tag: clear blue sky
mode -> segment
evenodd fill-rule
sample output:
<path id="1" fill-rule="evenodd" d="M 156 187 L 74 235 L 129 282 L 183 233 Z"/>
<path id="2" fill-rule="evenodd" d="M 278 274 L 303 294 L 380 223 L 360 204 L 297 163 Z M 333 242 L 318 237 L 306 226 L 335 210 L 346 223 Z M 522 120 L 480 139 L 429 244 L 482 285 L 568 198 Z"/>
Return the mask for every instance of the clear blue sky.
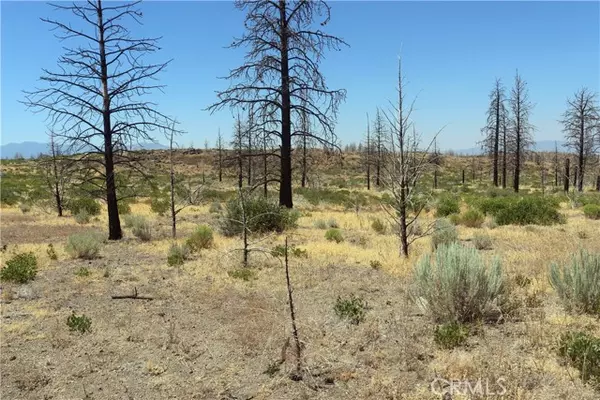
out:
<path id="1" fill-rule="evenodd" d="M 343 37 L 352 47 L 328 55 L 322 66 L 330 87 L 348 89 L 347 102 L 341 106 L 337 132 L 343 143 L 360 140 L 365 130 L 365 112 L 373 114 L 377 106 L 387 106 L 395 97 L 398 55 L 401 49 L 410 97 L 419 95 L 415 117 L 417 127 L 426 137 L 446 125 L 440 139 L 441 148 L 471 148 L 480 137 L 480 129 L 484 122 L 489 92 L 497 76 L 510 88 L 517 67 L 529 85 L 531 98 L 536 105 L 530 121 L 537 127 L 536 140 L 557 140 L 561 138 L 559 120 L 567 97 L 583 85 L 600 92 L 600 2 L 405 2 L 331 1 L 332 19 L 326 31 Z M 175 59 L 160 79 L 167 87 L 165 94 L 155 94 L 161 110 L 178 118 L 187 134 L 180 142 L 185 145 L 202 146 L 207 138 L 213 145 L 219 126 L 225 135 L 230 135 L 232 126 L 231 114 L 228 110 L 212 116 L 202 110 L 216 100 L 215 90 L 226 88 L 227 82 L 216 78 L 241 63 L 242 52 L 223 48 L 243 32 L 243 13 L 235 9 L 232 2 L 165 2 L 153 1 L 140 4 L 144 14 L 144 27 L 132 26 L 133 34 L 163 36 L 160 59 Z M 44 118 L 29 112 L 17 101 L 23 99 L 22 90 L 33 89 L 43 67 L 53 69 L 62 47 L 39 17 L 74 18 L 41 2 L 1 2 L 1 142 L 46 141 Z"/>

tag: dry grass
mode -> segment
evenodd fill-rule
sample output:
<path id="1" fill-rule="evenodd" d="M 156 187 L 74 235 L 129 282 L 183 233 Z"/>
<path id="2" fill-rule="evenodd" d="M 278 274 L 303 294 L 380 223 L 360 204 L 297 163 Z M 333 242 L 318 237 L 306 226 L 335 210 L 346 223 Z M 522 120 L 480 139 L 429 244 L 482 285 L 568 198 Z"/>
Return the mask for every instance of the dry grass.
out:
<path id="1" fill-rule="evenodd" d="M 565 210 L 568 224 L 554 227 L 500 227 L 487 231 L 494 243 L 494 249 L 484 253 L 484 257 L 500 256 L 512 281 L 518 274 L 530 279 L 531 284 L 515 288 L 514 300 L 520 306 L 500 325 L 479 327 L 463 349 L 441 350 L 433 342 L 434 324 L 413 303 L 408 294 L 413 265 L 420 255 L 430 251 L 428 238 L 415 243 L 408 261 L 398 256 L 398 239 L 391 234 L 379 235 L 370 228 L 373 217 L 386 218 L 382 212 L 353 212 L 334 207 L 310 208 L 310 216 L 299 219 L 299 227 L 289 234 L 290 242 L 307 251 L 309 258 L 291 258 L 291 270 L 300 336 L 304 347 L 303 362 L 308 371 L 303 382 L 292 382 L 287 375 L 294 368 L 294 350 L 283 346 L 291 336 L 284 276 L 280 262 L 260 251 L 252 254 L 251 263 L 257 271 L 257 279 L 246 282 L 226 274 L 240 265 L 239 239 L 216 235 L 214 248 L 203 250 L 180 267 L 167 267 L 166 254 L 171 243 L 168 217 L 156 217 L 146 204 L 133 204 L 131 212 L 152 218 L 157 237 L 146 244 L 134 238 L 126 228 L 124 241 L 105 245 L 98 260 L 71 260 L 64 251 L 65 238 L 73 229 L 105 229 L 105 215 L 82 228 L 69 217 L 59 218 L 39 213 L 18 218 L 18 209 L 2 208 L 2 232 L 18 232 L 18 239 L 9 242 L 3 261 L 13 252 L 32 251 L 38 256 L 40 270 L 37 279 L 24 287 L 2 284 L 2 350 L 0 356 L 2 376 L 1 396 L 8 399 L 69 398 L 216 399 L 440 399 L 428 387 L 433 378 L 504 380 L 507 399 L 598 399 L 599 393 L 581 383 L 575 370 L 562 364 L 556 353 L 556 339 L 568 329 L 584 329 L 600 335 L 600 322 L 592 317 L 565 314 L 547 280 L 549 262 L 563 260 L 582 246 L 600 252 L 600 221 L 585 220 L 579 210 Z M 333 309 L 337 296 L 361 295 L 369 305 L 364 323 L 351 325 L 336 316 Z M 178 230 L 181 243 L 199 222 L 217 226 L 207 206 L 186 209 L 180 214 Z M 314 228 L 315 220 L 335 218 L 346 240 L 338 245 L 325 240 L 323 230 Z M 69 332 L 65 320 L 72 311 L 92 318 L 92 332 L 82 335 Z M 112 300 L 110 295 L 131 293 L 135 287 L 140 295 L 154 296 L 154 301 Z M 266 251 L 283 242 L 283 235 L 274 235 L 256 245 Z M 479 230 L 458 226 L 459 239 L 466 242 Z M 46 254 L 47 243 L 53 243 L 59 259 L 52 262 Z M 84 265 L 92 272 L 88 277 L 77 277 L 74 272 Z M 375 259 L 382 267 L 374 270 L 369 264 Z M 587 239 L 579 238 L 581 230 L 590 233 Z"/>

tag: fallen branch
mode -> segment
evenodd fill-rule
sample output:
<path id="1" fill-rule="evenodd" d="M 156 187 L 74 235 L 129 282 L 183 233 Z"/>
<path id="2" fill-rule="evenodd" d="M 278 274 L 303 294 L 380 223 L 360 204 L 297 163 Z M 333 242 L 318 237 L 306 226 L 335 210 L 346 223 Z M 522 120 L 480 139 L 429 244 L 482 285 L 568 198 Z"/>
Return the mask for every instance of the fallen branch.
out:
<path id="1" fill-rule="evenodd" d="M 114 295 L 110 297 L 113 299 L 130 299 L 147 300 L 151 300 L 155 299 L 153 297 L 145 296 L 139 296 L 136 287 L 134 287 L 134 293 L 131 295 Z"/>

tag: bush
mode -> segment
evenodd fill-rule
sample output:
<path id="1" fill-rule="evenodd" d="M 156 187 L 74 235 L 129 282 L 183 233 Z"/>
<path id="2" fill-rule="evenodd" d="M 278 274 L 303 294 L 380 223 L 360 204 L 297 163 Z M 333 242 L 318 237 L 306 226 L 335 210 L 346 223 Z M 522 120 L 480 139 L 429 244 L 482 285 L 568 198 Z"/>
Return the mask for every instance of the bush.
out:
<path id="1" fill-rule="evenodd" d="M 453 225 L 459 225 L 461 221 L 460 216 L 459 214 L 450 214 L 447 218 L 448 221 Z"/>
<path id="2" fill-rule="evenodd" d="M 458 199 L 451 197 L 441 197 L 438 201 L 436 212 L 436 217 L 445 217 L 451 214 L 459 213 L 460 209 Z"/>
<path id="3" fill-rule="evenodd" d="M 167 257 L 167 262 L 169 266 L 179 266 L 183 265 L 185 261 L 189 256 L 189 250 L 187 246 L 182 246 L 175 243 L 170 246 Z"/>
<path id="4" fill-rule="evenodd" d="M 90 222 L 91 218 L 90 214 L 84 209 L 82 209 L 74 215 L 74 218 L 77 223 L 83 225 L 83 224 L 87 224 Z"/>
<path id="5" fill-rule="evenodd" d="M 280 233 L 287 229 L 295 228 L 299 217 L 299 213 L 284 207 L 280 207 L 276 202 L 266 199 L 261 196 L 250 197 L 245 200 L 245 211 L 248 231 L 253 234 L 261 234 L 271 232 L 276 232 Z M 222 233 L 226 236 L 234 236 L 243 233 L 243 219 L 242 206 L 239 199 L 234 199 L 226 203 L 224 215 L 221 219 L 221 227 Z"/>
<path id="6" fill-rule="evenodd" d="M 95 231 L 89 231 L 71 235 L 67 239 L 66 252 L 74 258 L 89 259 L 93 259 L 98 257 L 100 249 L 104 240 L 103 235 Z"/>
<path id="7" fill-rule="evenodd" d="M 329 228 L 325 233 L 325 239 L 329 241 L 334 241 L 337 243 L 343 242 L 344 240 L 343 236 L 340 230 L 335 228 Z"/>
<path id="8" fill-rule="evenodd" d="M 473 243 L 476 249 L 481 250 L 490 250 L 493 248 L 493 244 L 492 240 L 490 236 L 486 234 L 476 233 L 473 238 Z"/>
<path id="9" fill-rule="evenodd" d="M 588 204 L 584 206 L 583 210 L 585 217 L 591 219 L 596 220 L 600 219 L 600 205 L 592 204 Z"/>
<path id="10" fill-rule="evenodd" d="M 450 244 L 456 242 L 458 239 L 458 234 L 455 226 L 451 224 L 448 220 L 444 219 L 440 219 L 435 222 L 435 226 L 431 238 L 432 248 L 435 250 L 439 246 L 445 244 Z"/>
<path id="11" fill-rule="evenodd" d="M 0 280 L 21 283 L 25 283 L 35 279 L 37 272 L 37 260 L 35 256 L 31 251 L 27 253 L 21 253 L 16 255 L 6 262 L 6 266 L 0 270 Z"/>
<path id="12" fill-rule="evenodd" d="M 338 297 L 334 306 L 334 310 L 336 314 L 339 318 L 347 320 L 356 325 L 364 321 L 368 305 L 363 299 L 352 294 L 348 299 L 343 299 L 340 297 Z"/>
<path id="13" fill-rule="evenodd" d="M 434 340 L 441 348 L 450 349 L 463 345 L 467 341 L 469 334 L 469 330 L 467 326 L 456 322 L 449 322 L 436 327 L 434 333 Z"/>
<path id="14" fill-rule="evenodd" d="M 556 263 L 552 263 L 550 269 L 550 281 L 557 293 L 564 303 L 567 309 L 582 312 L 596 314 L 600 314 L 600 254 L 595 254 L 589 253 L 585 250 L 581 250 L 579 253 L 573 256 L 570 264 L 565 265 L 561 268 Z"/>
<path id="15" fill-rule="evenodd" d="M 100 204 L 92 198 L 80 198 L 69 201 L 68 205 L 68 209 L 70 210 L 72 215 L 76 215 L 83 211 L 87 212 L 88 215 L 92 216 L 96 216 L 100 214 L 101 210 Z"/>
<path id="16" fill-rule="evenodd" d="M 74 311 L 67 319 L 67 325 L 71 331 L 76 331 L 82 334 L 90 331 L 92 322 L 90 318 L 83 314 L 80 316 L 76 315 Z"/>
<path id="17" fill-rule="evenodd" d="M 131 213 L 131 209 L 130 202 L 124 200 L 120 200 L 117 204 L 119 214 L 122 215 L 127 215 Z"/>
<path id="18" fill-rule="evenodd" d="M 415 283 L 414 296 L 418 305 L 429 311 L 436 320 L 442 322 L 455 322 L 466 323 L 489 318 L 504 307 L 506 298 L 505 280 L 500 260 L 496 257 L 490 266 L 486 265 L 479 253 L 474 248 L 467 248 L 457 244 L 439 246 L 434 255 L 434 259 L 428 254 L 421 258 L 416 265 L 414 276 Z"/>
<path id="19" fill-rule="evenodd" d="M 131 221 L 129 221 L 133 224 L 131 228 L 132 230 L 132 234 L 136 237 L 143 241 L 150 241 L 152 237 L 152 228 L 151 224 L 144 216 L 138 216 Z"/>
<path id="20" fill-rule="evenodd" d="M 498 225 L 548 225 L 566 222 L 564 218 L 559 212 L 559 200 L 549 197 L 529 196 L 527 197 L 500 197 L 482 200 L 478 202 L 477 206 L 484 214 L 494 216 L 495 220 Z"/>
<path id="21" fill-rule="evenodd" d="M 372 223 L 371 226 L 374 231 L 379 234 L 385 234 L 387 230 L 387 225 L 381 219 L 377 218 L 375 218 Z"/>
<path id="22" fill-rule="evenodd" d="M 152 196 L 150 200 L 150 206 L 152 211 L 160 216 L 164 216 L 168 211 L 170 207 L 170 202 L 168 198 L 164 197 L 160 197 Z"/>
<path id="23" fill-rule="evenodd" d="M 480 228 L 484 221 L 484 216 L 479 210 L 470 209 L 463 213 L 460 217 L 460 223 L 465 226 L 473 228 Z"/>
<path id="24" fill-rule="evenodd" d="M 23 214 L 29 213 L 31 210 L 31 205 L 28 203 L 20 203 L 19 206 L 20 209 Z"/>
<path id="25" fill-rule="evenodd" d="M 90 270 L 86 267 L 81 266 L 75 273 L 75 275 L 79 277 L 87 277 L 91 274 Z"/>
<path id="26" fill-rule="evenodd" d="M 372 260 L 370 261 L 370 265 L 373 269 L 377 270 L 381 269 L 382 265 L 382 263 L 378 260 Z"/>
<path id="27" fill-rule="evenodd" d="M 58 259 L 58 256 L 54 248 L 53 244 L 49 243 L 46 251 L 49 258 L 54 261 Z"/>
<path id="28" fill-rule="evenodd" d="M 257 279 L 256 272 L 253 270 L 249 268 L 240 268 L 230 271 L 228 271 L 228 275 L 233 278 L 236 279 L 240 279 L 244 281 L 248 281 L 252 280 Z"/>
<path id="29" fill-rule="evenodd" d="M 595 337 L 582 332 L 571 332 L 563 335 L 560 341 L 559 354 L 563 357 L 567 358 L 573 366 L 579 370 L 581 379 L 586 382 L 592 379 L 600 382 L 600 338 Z"/>
<path id="30" fill-rule="evenodd" d="M 327 229 L 328 227 L 327 222 L 324 220 L 316 220 L 314 223 L 314 227 L 317 229 Z"/>
<path id="31" fill-rule="evenodd" d="M 128 214 L 123 217 L 123 219 L 124 227 L 129 228 L 131 228 L 135 226 L 140 225 L 145 221 L 145 217 L 140 215 Z"/>
<path id="32" fill-rule="evenodd" d="M 188 239 L 186 243 L 191 252 L 198 252 L 202 249 L 207 249 L 212 247 L 214 243 L 213 231 L 211 227 L 207 225 L 199 225 L 194 231 Z"/>

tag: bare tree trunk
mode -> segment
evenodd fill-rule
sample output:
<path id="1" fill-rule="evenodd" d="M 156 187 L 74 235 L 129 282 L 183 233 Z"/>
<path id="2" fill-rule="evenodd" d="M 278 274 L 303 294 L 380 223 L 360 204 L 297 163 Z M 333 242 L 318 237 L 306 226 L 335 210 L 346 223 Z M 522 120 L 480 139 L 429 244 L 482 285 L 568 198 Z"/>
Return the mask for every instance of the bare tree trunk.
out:
<path id="1" fill-rule="evenodd" d="M 577 166 L 575 166 L 573 173 L 573 184 L 574 192 L 578 187 L 579 171 Z"/>
<path id="2" fill-rule="evenodd" d="M 579 146 L 578 163 L 578 167 L 575 171 L 575 183 L 579 192 L 583 192 L 584 169 L 585 165 L 585 141 L 586 137 L 585 132 L 585 116 L 582 112 L 580 124 L 579 140 L 581 145 Z"/>
<path id="3" fill-rule="evenodd" d="M 176 229 L 176 221 L 175 198 L 175 179 L 174 168 L 173 145 L 173 138 L 174 132 L 172 131 L 170 135 L 169 145 L 170 167 L 170 204 L 172 224 L 172 238 L 176 239 L 177 234 Z"/>
<path id="4" fill-rule="evenodd" d="M 371 170 L 370 151 L 371 147 L 370 138 L 370 125 L 368 115 L 367 113 L 367 138 L 366 159 L 366 165 L 367 169 L 366 173 L 367 189 L 370 190 L 371 186 Z"/>
<path id="5" fill-rule="evenodd" d="M 288 39 L 288 33 L 286 9 L 286 0 L 279 0 L 281 32 L 281 89 L 282 103 L 281 116 L 282 120 L 281 143 L 281 162 L 279 204 L 288 208 L 293 208 L 292 191 L 291 143 L 291 102 L 290 93 Z"/>
<path id="6" fill-rule="evenodd" d="M 597 175 L 596 184 L 596 191 L 600 192 L 600 174 L 598 177 Z"/>
<path id="7" fill-rule="evenodd" d="M 286 236 L 285 243 L 285 263 L 286 285 L 288 294 L 288 298 L 290 307 L 290 316 L 292 324 L 292 331 L 296 348 L 296 368 L 295 373 L 291 376 L 292 380 L 302 380 L 302 355 L 301 351 L 302 349 L 299 338 L 295 315 L 295 310 L 293 298 L 292 294 L 293 292 L 290 279 L 288 256 L 288 239 Z"/>
<path id="8" fill-rule="evenodd" d="M 107 200 L 109 231 L 109 240 L 120 240 L 122 237 L 116 192 L 114 166 L 112 136 L 110 109 L 110 99 L 108 91 L 108 68 L 106 59 L 104 30 L 103 9 L 101 4 L 101 0 L 98 0 L 98 23 L 100 63 L 103 103 L 103 110 L 102 114 L 103 120 L 104 148 L 104 153 L 106 180 Z"/>
<path id="9" fill-rule="evenodd" d="M 565 165 L 564 182 L 564 191 L 568 193 L 569 189 L 570 179 L 570 160 L 568 157 L 565 161 Z"/>
<path id="10" fill-rule="evenodd" d="M 50 138 L 51 142 L 50 144 L 52 160 L 53 175 L 53 192 L 55 198 L 55 202 L 57 209 L 57 213 L 59 217 L 63 216 L 62 191 L 60 185 L 60 181 L 61 177 L 59 175 L 57 162 L 58 153 L 57 155 L 56 146 L 53 134 Z"/>
<path id="11" fill-rule="evenodd" d="M 503 124 L 503 151 L 502 158 L 503 156 L 502 169 L 502 188 L 506 190 L 507 184 L 507 129 L 506 122 L 504 119 Z"/>

